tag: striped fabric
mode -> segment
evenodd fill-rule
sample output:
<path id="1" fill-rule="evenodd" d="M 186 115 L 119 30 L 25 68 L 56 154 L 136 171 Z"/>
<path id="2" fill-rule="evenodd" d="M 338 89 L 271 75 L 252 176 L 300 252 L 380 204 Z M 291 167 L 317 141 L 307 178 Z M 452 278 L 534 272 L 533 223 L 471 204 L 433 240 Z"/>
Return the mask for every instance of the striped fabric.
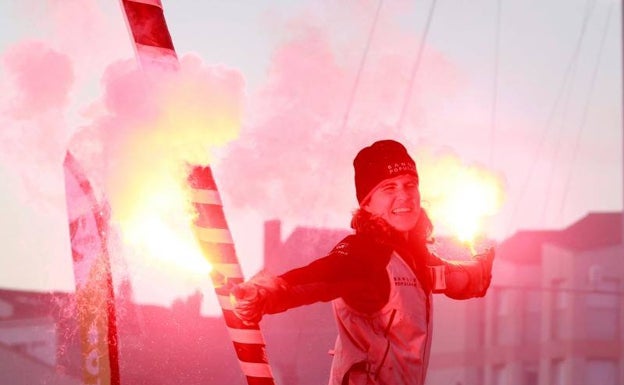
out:
<path id="1" fill-rule="evenodd" d="M 230 301 L 230 290 L 232 286 L 244 280 L 223 210 L 220 197 L 209 166 L 195 166 L 187 180 L 191 189 L 191 199 L 198 213 L 194 226 L 196 237 L 201 246 L 203 254 L 212 265 L 211 278 L 241 368 L 249 385 L 274 385 L 273 375 L 267 359 L 264 339 L 258 325 L 247 325 L 234 315 Z M 177 58 L 165 20 L 161 0 L 122 0 L 123 6 L 139 60 L 144 68 L 154 64 L 178 69 Z"/>
<path id="2" fill-rule="evenodd" d="M 64 164 L 66 198 L 73 265 L 76 286 L 75 295 L 82 355 L 83 383 L 89 385 L 93 384 L 104 385 L 120 385 L 118 354 L 116 322 L 113 285 L 107 245 L 107 233 L 108 227 L 107 216 L 102 207 L 96 200 L 90 183 L 80 166 L 71 153 L 67 152 Z"/>
<path id="3" fill-rule="evenodd" d="M 158 67 L 166 69 L 177 69 L 179 65 L 177 57 L 170 34 L 167 27 L 162 6 L 160 0 L 122 0 L 123 9 L 126 16 L 127 23 L 132 36 L 137 56 L 143 68 L 147 68 Z"/>
<path id="4" fill-rule="evenodd" d="M 235 251 L 233 243 L 226 221 L 214 178 L 209 167 L 195 166 L 189 177 L 189 184 L 194 206 L 197 211 L 198 216 L 194 223 L 197 236 L 204 254 L 212 265 L 211 275 L 214 287 L 220 303 L 223 315 L 241 367 L 249 385 L 265 385 L 274 384 L 273 375 L 266 356 L 264 339 L 258 325 L 246 325 L 233 313 L 230 298 L 230 290 L 232 286 L 242 282 L 244 278 Z M 212 197 L 208 200 L 202 198 Z"/>

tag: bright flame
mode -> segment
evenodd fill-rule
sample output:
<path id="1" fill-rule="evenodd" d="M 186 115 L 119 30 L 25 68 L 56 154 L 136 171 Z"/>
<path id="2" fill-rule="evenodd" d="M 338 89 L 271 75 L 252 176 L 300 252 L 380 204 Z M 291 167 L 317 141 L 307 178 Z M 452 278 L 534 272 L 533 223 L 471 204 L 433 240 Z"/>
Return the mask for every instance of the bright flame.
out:
<path id="1" fill-rule="evenodd" d="M 118 171 L 114 183 L 115 210 L 127 243 L 151 259 L 150 263 L 165 263 L 185 268 L 190 272 L 206 273 L 210 271 L 209 263 L 203 256 L 191 227 L 196 214 L 189 199 L 188 188 L 185 184 L 189 164 L 209 164 L 211 159 L 205 137 L 209 136 L 211 144 L 215 146 L 222 145 L 232 138 L 239 124 L 237 119 L 230 113 L 212 112 L 209 116 L 201 113 L 189 105 L 183 106 L 179 100 L 168 100 L 157 119 L 138 129 L 136 133 L 128 134 L 123 148 L 119 147 L 124 169 Z M 206 126 L 214 130 L 213 135 L 207 135 Z"/>
<path id="2" fill-rule="evenodd" d="M 210 272 L 211 266 L 203 256 L 198 243 L 192 231 L 191 225 L 194 217 L 186 192 L 179 181 L 164 177 L 158 180 L 151 180 L 137 178 L 131 185 L 139 188 L 129 197 L 140 195 L 140 199 L 129 199 L 124 202 L 124 209 L 118 220 L 126 244 L 132 247 L 135 252 L 146 259 L 151 266 L 159 265 L 167 269 L 177 270 L 183 274 L 200 274 L 204 276 Z"/>
<path id="3" fill-rule="evenodd" d="M 206 67 L 198 57 L 185 55 L 181 61 L 181 70 L 173 72 L 155 70 L 144 76 L 129 72 L 111 72 L 107 95 L 107 104 L 115 113 L 106 133 L 106 151 L 107 167 L 106 190 L 111 206 L 112 220 L 120 226 L 124 243 L 149 265 L 170 270 L 184 270 L 183 274 L 194 273 L 206 274 L 210 271 L 209 263 L 202 254 L 198 241 L 191 227 L 196 214 L 189 198 L 187 180 L 190 165 L 203 165 L 212 163 L 212 150 L 237 137 L 241 123 L 244 81 L 240 73 L 220 67 Z"/>
<path id="4" fill-rule="evenodd" d="M 186 167 L 172 167 L 171 162 L 162 157 L 153 157 L 150 167 L 146 167 L 139 161 L 129 165 L 122 171 L 126 176 L 125 181 L 111 195 L 111 200 L 114 204 L 113 217 L 120 227 L 124 243 L 132 248 L 133 254 L 144 259 L 146 264 L 184 275 L 195 274 L 205 276 L 211 271 L 211 266 L 203 256 L 198 242 L 192 230 L 193 219 L 196 215 L 190 202 L 187 189 L 184 184 Z"/>
<path id="5" fill-rule="evenodd" d="M 421 167 L 421 192 L 424 201 L 431 204 L 426 207 L 434 223 L 439 223 L 461 241 L 469 246 L 474 255 L 474 239 L 480 234 L 484 219 L 496 213 L 503 203 L 503 190 L 502 183 L 496 176 L 484 169 L 462 165 L 456 158 L 446 157 L 432 165 Z"/>

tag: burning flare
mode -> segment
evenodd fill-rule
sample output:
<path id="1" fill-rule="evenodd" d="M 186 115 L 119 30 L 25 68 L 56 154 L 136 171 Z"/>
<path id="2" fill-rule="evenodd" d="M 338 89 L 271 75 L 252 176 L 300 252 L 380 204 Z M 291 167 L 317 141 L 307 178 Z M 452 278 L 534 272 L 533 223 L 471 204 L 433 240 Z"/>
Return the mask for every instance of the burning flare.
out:
<path id="1" fill-rule="evenodd" d="M 203 256 L 190 226 L 194 215 L 188 199 L 187 193 L 178 181 L 163 179 L 156 181 L 139 183 L 146 187 L 142 194 L 142 198 L 133 202 L 127 201 L 126 209 L 118 220 L 121 227 L 124 240 L 136 253 L 149 259 L 150 265 L 160 265 L 164 268 L 178 270 L 183 274 L 198 274 L 205 276 L 210 272 L 211 266 Z"/>
<path id="2" fill-rule="evenodd" d="M 469 246 L 473 254 L 475 254 L 474 245 L 475 238 L 480 234 L 484 219 L 496 213 L 501 207 L 504 193 L 501 180 L 489 171 L 476 167 L 463 165 L 454 157 L 445 157 L 432 166 L 423 167 L 421 189 L 423 201 L 430 203 L 428 211 L 433 221 L 441 225 L 443 229 L 451 233 L 461 242 Z"/>
<path id="3" fill-rule="evenodd" d="M 223 67 L 208 67 L 195 55 L 186 55 L 181 61 L 180 71 L 152 69 L 144 73 L 130 64 L 112 68 L 108 75 L 106 104 L 111 114 L 104 129 L 106 165 L 106 192 L 111 204 L 113 222 L 119 225 L 125 247 L 129 246 L 133 255 L 143 260 L 147 265 L 185 276 L 193 275 L 206 277 L 211 268 L 203 254 L 191 226 L 196 215 L 186 183 L 190 164 L 210 164 L 213 160 L 212 152 L 237 137 L 241 123 L 244 81 L 240 73 Z"/>

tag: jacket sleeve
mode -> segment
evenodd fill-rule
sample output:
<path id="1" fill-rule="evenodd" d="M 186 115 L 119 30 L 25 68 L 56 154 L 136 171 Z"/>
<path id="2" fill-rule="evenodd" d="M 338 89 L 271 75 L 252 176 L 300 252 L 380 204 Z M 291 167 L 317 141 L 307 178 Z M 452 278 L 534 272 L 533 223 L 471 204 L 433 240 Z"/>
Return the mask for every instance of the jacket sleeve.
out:
<path id="1" fill-rule="evenodd" d="M 472 260 L 466 261 L 451 261 L 440 258 L 434 254 L 431 254 L 428 262 L 433 284 L 433 291 L 437 293 L 443 293 L 450 298 L 459 299 L 467 299 L 477 297 L 484 297 L 491 282 L 492 274 L 491 274 L 494 255 L 494 249 L 488 249 L 485 253 L 476 255 Z"/>
<path id="2" fill-rule="evenodd" d="M 317 274 L 322 277 L 317 270 L 320 265 L 324 268 L 333 266 L 336 262 L 328 256 L 307 266 L 292 270 L 280 276 L 271 275 L 264 272 L 257 274 L 248 280 L 232 287 L 231 292 L 234 296 L 233 311 L 242 321 L 253 324 L 259 322 L 265 314 L 273 314 L 283 312 L 291 308 L 322 301 L 328 301 L 340 295 L 340 287 L 329 280 L 314 280 L 306 273 L 310 271 L 311 275 Z"/>
<path id="3" fill-rule="evenodd" d="M 329 254 L 305 266 L 291 270 L 279 276 L 286 286 L 286 290 L 281 290 L 275 301 L 281 305 L 267 311 L 280 312 L 291 308 L 318 302 L 326 302 L 341 297 L 354 306 L 364 309 L 377 306 L 376 302 L 383 301 L 383 296 L 387 296 L 387 282 L 377 282 L 386 279 L 385 268 L 391 253 L 391 248 L 374 243 L 367 239 L 356 235 L 350 235 L 345 238 L 332 249 Z M 361 305 L 363 297 L 368 304 Z M 376 287 L 375 292 L 366 289 Z"/>
<path id="4" fill-rule="evenodd" d="M 292 308 L 317 302 L 325 302 L 341 297 L 349 304 L 360 311 L 367 312 L 376 311 L 387 302 L 389 291 L 389 283 L 385 268 L 392 252 L 390 247 L 376 243 L 362 236 L 350 235 L 337 244 L 329 254 L 305 266 L 291 270 L 278 276 L 261 273 L 236 286 L 231 290 L 235 298 L 233 312 L 245 322 L 258 323 L 264 314 L 280 313 Z"/>
<path id="5" fill-rule="evenodd" d="M 271 306 L 265 310 L 269 314 L 281 312 L 292 308 L 317 302 L 326 302 L 342 296 L 349 291 L 350 283 L 357 275 L 357 262 L 353 255 L 355 246 L 353 236 L 348 236 L 340 242 L 325 256 L 316 260 L 305 266 L 293 269 L 278 276 L 282 289 L 271 293 Z"/>

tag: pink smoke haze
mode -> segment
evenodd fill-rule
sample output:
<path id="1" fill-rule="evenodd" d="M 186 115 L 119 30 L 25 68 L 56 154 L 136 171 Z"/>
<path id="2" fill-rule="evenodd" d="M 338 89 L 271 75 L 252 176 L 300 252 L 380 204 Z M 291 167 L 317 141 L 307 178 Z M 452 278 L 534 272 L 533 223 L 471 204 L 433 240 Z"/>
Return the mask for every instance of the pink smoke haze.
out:
<path id="1" fill-rule="evenodd" d="M 219 149 L 237 137 L 243 116 L 244 94 L 244 82 L 240 72 L 220 66 L 208 66 L 197 55 L 189 54 L 181 57 L 179 71 L 164 71 L 158 68 L 139 68 L 135 60 L 130 59 L 111 64 L 102 77 L 103 95 L 90 109 L 97 112 L 93 121 L 80 129 L 69 147 L 87 170 L 90 178 L 103 197 L 110 203 L 112 222 L 120 231 L 119 258 L 137 286 L 151 289 L 138 292 L 142 300 L 153 302 L 172 300 L 191 287 L 208 286 L 207 273 L 195 262 L 187 262 L 192 250 L 184 251 L 196 244 L 191 233 L 188 199 L 180 190 L 185 185 L 190 165 L 212 163 Z M 195 266 L 194 271 L 189 271 L 187 266 Z M 153 282 L 163 283 L 154 288 Z M 202 257 L 200 263 L 206 264 Z"/>
<path id="2" fill-rule="evenodd" d="M 3 92 L 0 96 L 0 159 L 5 166 L 5 170 L 15 178 L 13 185 L 20 200 L 35 205 L 50 205 L 56 210 L 64 214 L 64 191 L 61 165 L 70 139 L 76 132 L 80 118 L 75 115 L 76 109 L 84 108 L 88 99 L 83 96 L 87 89 L 93 90 L 92 78 L 94 73 L 102 73 L 104 67 L 117 57 L 131 55 L 132 51 L 117 4 L 117 14 L 103 11 L 111 6 L 100 4 L 97 0 L 71 1 L 50 0 L 46 1 L 23 1 L 15 4 L 16 17 L 20 16 L 32 24 L 31 32 L 33 36 L 7 48 L 0 57 L 0 85 Z"/>
<path id="3" fill-rule="evenodd" d="M 134 59 L 115 63 L 108 67 L 102 79 L 104 94 L 98 103 L 100 114 L 92 124 L 83 128 L 86 134 L 79 133 L 72 145 L 77 153 L 90 149 L 100 154 L 80 154 L 84 162 L 97 162 L 86 166 L 101 170 L 97 163 L 98 156 L 106 165 L 106 190 L 113 196 L 119 191 L 127 192 L 123 186 L 129 180 L 151 174 L 164 173 L 159 167 L 184 167 L 186 163 L 207 163 L 211 161 L 211 149 L 220 147 L 237 136 L 243 112 L 243 79 L 239 72 L 222 67 L 207 66 L 198 56 L 186 55 L 181 60 L 181 69 L 177 72 L 160 71 L 156 69 L 147 71 L 138 68 Z M 94 139 L 99 144 L 93 145 Z"/>
<path id="4" fill-rule="evenodd" d="M 164 180 L 171 186 L 183 180 L 188 164 L 212 164 L 231 226 L 245 237 L 236 244 L 260 254 L 260 240 L 254 245 L 248 240 L 258 236 L 263 219 L 279 218 L 290 224 L 346 227 L 357 204 L 353 182 L 352 160 L 359 149 L 379 139 L 394 138 L 404 143 L 417 161 L 419 170 L 434 166 L 437 159 L 420 155 L 446 149 L 462 159 L 484 163 L 489 152 L 491 99 L 474 96 L 474 85 L 465 70 L 430 41 L 425 43 L 416 78 L 411 84 L 412 71 L 419 49 L 421 33 L 402 22 L 401 15 L 413 9 L 410 1 L 383 5 L 362 69 L 358 74 L 378 3 L 366 1 L 316 4 L 294 16 L 271 25 L 281 42 L 273 52 L 263 82 L 254 90 L 246 89 L 244 76 L 236 69 L 206 63 L 199 55 L 179 53 L 181 70 L 174 72 L 138 68 L 118 3 L 103 5 L 95 1 L 47 1 L 45 24 L 50 40 L 21 42 L 2 55 L 3 70 L 0 124 L 0 155 L 5 169 L 25 179 L 25 184 L 19 196 L 39 200 L 42 191 L 63 197 L 61 160 L 69 148 L 85 169 L 100 198 L 108 198 L 114 220 L 133 202 L 141 202 L 153 194 L 153 187 Z M 501 149 L 512 143 L 519 147 L 505 156 L 516 170 L 524 168 L 525 144 L 511 134 L 530 124 L 519 109 L 506 117 L 502 107 L 498 118 L 507 122 L 497 141 Z M 410 97 L 401 127 L 397 124 L 408 92 Z M 99 84 L 88 84 L 87 77 L 99 79 Z M 64 213 L 64 202 L 56 207 Z"/>
<path id="5" fill-rule="evenodd" d="M 68 132 L 64 113 L 69 101 L 74 79 L 72 64 L 66 55 L 38 41 L 26 41 L 8 49 L 2 56 L 2 65 L 4 76 L 2 87 L 0 125 L 0 158 L 19 183 L 14 184 L 17 192 L 28 201 L 40 201 L 47 202 L 50 197 L 62 197 L 62 180 L 59 166 L 62 162 Z"/>
<path id="6" fill-rule="evenodd" d="M 133 52 L 121 12 L 121 7 L 118 1 L 83 0 L 24 0 L 16 3 L 14 7 L 19 17 L 25 21 L 32 22 L 32 33 L 37 39 L 45 41 L 67 55 L 72 61 L 76 78 L 75 91 L 80 91 L 85 87 L 92 87 L 91 82 L 102 74 L 104 70 L 111 62 L 132 56 Z"/>
<path id="7" fill-rule="evenodd" d="M 250 111 L 239 140 L 230 145 L 228 156 L 217 168 L 219 180 L 234 206 L 260 210 L 264 216 L 280 218 L 292 223 L 347 226 L 351 212 L 356 206 L 351 162 L 359 149 L 375 140 L 389 137 L 402 140 L 414 154 L 422 137 L 436 129 L 435 116 L 445 108 L 462 86 L 462 76 L 449 60 L 430 46 L 425 46 L 420 70 L 427 75 L 416 78 L 404 126 L 396 127 L 418 43 L 414 36 L 393 26 L 390 15 L 381 15 L 378 30 L 383 32 L 375 34 L 351 106 L 347 103 L 356 81 L 356 73 L 367 38 L 365 24 L 370 25 L 374 8 L 358 13 L 356 17 L 346 18 L 342 26 L 349 34 L 334 42 L 329 31 L 309 14 L 288 25 L 290 38 L 274 53 L 265 85 L 250 99 Z M 348 110 L 349 114 L 345 127 L 343 123 Z M 404 52 L 414 52 L 413 57 Z"/>
<path id="8" fill-rule="evenodd" d="M 43 42 L 25 42 L 8 50 L 3 57 L 4 65 L 12 81 L 16 93 L 13 105 L 9 107 L 13 116 L 18 119 L 23 119 L 44 113 L 51 109 L 61 109 L 67 105 L 69 92 L 73 81 L 73 74 L 71 62 L 67 56 L 48 47 Z"/>

